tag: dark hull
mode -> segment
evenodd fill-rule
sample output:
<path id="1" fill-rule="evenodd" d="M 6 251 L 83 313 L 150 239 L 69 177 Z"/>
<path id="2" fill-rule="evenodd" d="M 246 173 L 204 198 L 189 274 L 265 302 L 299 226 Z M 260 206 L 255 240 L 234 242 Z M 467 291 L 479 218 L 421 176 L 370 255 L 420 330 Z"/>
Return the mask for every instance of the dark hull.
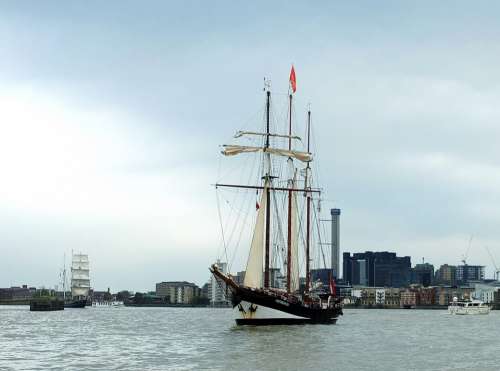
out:
<path id="1" fill-rule="evenodd" d="M 212 265 L 210 270 L 216 278 L 221 280 L 226 283 L 232 294 L 232 302 L 233 308 L 237 307 L 242 318 L 236 319 L 237 325 L 281 325 L 304 324 L 308 323 L 313 324 L 334 324 L 343 313 L 340 299 L 327 295 L 313 298 L 294 295 L 289 295 L 285 293 L 274 290 L 253 289 L 242 285 L 238 285 L 231 277 L 221 272 L 216 265 Z"/>
<path id="2" fill-rule="evenodd" d="M 236 319 L 236 325 L 257 326 L 284 325 L 294 325 L 315 324 L 320 324 L 323 322 L 314 322 L 309 319 L 305 318 L 262 318 L 246 319 L 242 318 L 240 319 Z M 330 320 L 332 321 L 325 324 L 334 324 L 337 320 L 337 318 Z"/>
<path id="3" fill-rule="evenodd" d="M 86 299 L 83 299 L 79 300 L 74 300 L 67 302 L 64 303 L 64 308 L 85 308 L 87 301 Z"/>
<path id="4" fill-rule="evenodd" d="M 240 286 L 231 288 L 233 294 L 232 301 L 234 307 L 239 306 L 240 311 L 244 310 L 239 304 L 243 301 L 249 302 L 259 306 L 269 308 L 294 316 L 301 318 L 244 318 L 235 320 L 238 325 L 243 325 L 252 324 L 256 325 L 289 324 L 303 324 L 307 323 L 316 324 L 334 324 L 339 316 L 343 314 L 341 306 L 337 303 L 327 308 L 321 307 L 319 303 L 306 303 L 296 300 L 294 301 L 269 291 L 257 290 L 253 290 L 249 288 Z"/>
<path id="5" fill-rule="evenodd" d="M 51 311 L 64 310 L 64 304 L 62 300 L 54 299 L 42 299 L 37 298 L 35 299 L 31 299 L 30 304 L 30 311 Z"/>

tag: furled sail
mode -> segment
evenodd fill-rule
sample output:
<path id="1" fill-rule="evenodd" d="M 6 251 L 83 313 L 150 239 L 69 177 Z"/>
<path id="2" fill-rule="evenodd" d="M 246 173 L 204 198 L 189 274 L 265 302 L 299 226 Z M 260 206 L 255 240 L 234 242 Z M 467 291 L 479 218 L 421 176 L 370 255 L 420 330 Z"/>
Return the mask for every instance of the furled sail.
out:
<path id="1" fill-rule="evenodd" d="M 247 263 L 246 271 L 243 284 L 249 287 L 260 288 L 264 285 L 262 283 L 263 273 L 264 241 L 265 231 L 265 222 L 267 202 L 266 192 L 267 194 L 268 183 L 266 182 L 263 189 L 259 207 L 254 231 L 251 244 L 250 252 Z"/>
<path id="2" fill-rule="evenodd" d="M 221 152 L 226 156 L 232 156 L 244 153 L 258 152 L 260 151 L 273 154 L 296 159 L 303 162 L 308 162 L 312 161 L 312 154 L 310 153 L 298 151 L 282 149 L 267 147 L 244 146 L 236 145 L 223 145 L 224 150 Z"/>
<path id="3" fill-rule="evenodd" d="M 84 296 L 88 296 L 90 288 L 89 265 L 88 255 L 80 254 L 73 254 L 71 272 L 71 291 L 73 297 Z"/>
<path id="4" fill-rule="evenodd" d="M 292 217 L 291 222 L 291 261 L 289 262 L 290 268 L 290 292 L 294 292 L 299 290 L 299 274 L 300 276 L 299 268 L 298 233 L 298 218 L 297 195 L 296 197 L 297 192 L 292 192 L 292 208 L 291 213 Z M 293 179 L 292 188 L 295 188 L 296 180 L 296 173 Z"/>

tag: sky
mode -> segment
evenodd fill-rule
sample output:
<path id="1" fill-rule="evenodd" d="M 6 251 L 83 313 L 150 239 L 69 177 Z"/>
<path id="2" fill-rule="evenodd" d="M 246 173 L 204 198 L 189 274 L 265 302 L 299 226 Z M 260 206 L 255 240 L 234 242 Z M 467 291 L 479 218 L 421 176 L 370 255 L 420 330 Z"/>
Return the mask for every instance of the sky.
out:
<path id="1" fill-rule="evenodd" d="M 182 279 L 202 285 L 209 277 L 208 266 L 216 259 L 221 242 L 214 188 L 222 143 L 263 108 L 263 77 L 269 78 L 277 97 L 287 92 L 289 68 L 293 63 L 297 73 L 296 114 L 312 105 L 322 185 L 326 192 L 325 208 L 341 207 L 341 251 L 386 250 L 412 256 L 412 263 L 459 264 L 473 235 L 467 263 L 486 265 L 488 278 L 494 274 L 486 246 L 500 265 L 500 72 L 500 29 L 497 2 L 433 1 L 288 2 L 198 1 L 20 2 L 0 1 L 0 287 L 23 284 L 53 287 L 71 251 L 89 253 L 92 285 L 97 290 L 153 290 L 156 282 Z"/>

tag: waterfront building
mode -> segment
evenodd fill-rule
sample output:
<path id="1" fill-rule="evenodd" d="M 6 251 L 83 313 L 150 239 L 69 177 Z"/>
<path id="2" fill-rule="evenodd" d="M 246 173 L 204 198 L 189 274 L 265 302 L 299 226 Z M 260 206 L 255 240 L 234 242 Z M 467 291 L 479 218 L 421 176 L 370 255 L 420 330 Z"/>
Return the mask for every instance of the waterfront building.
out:
<path id="1" fill-rule="evenodd" d="M 225 282 L 216 279 L 214 275 L 211 275 L 208 284 L 208 298 L 211 306 L 229 306 L 231 301 L 230 294 Z M 217 260 L 216 264 L 220 271 L 224 274 L 228 273 L 227 263 Z"/>
<path id="2" fill-rule="evenodd" d="M 109 287 L 107 291 L 102 291 L 90 290 L 89 293 L 90 298 L 93 303 L 105 303 L 110 302 L 116 299 L 116 295 L 112 295 L 110 291 Z"/>
<path id="3" fill-rule="evenodd" d="M 469 265 L 466 264 L 457 266 L 456 277 L 457 283 L 461 285 L 467 285 L 472 282 L 483 281 L 485 275 L 484 270 L 485 266 L 473 265 Z"/>
<path id="4" fill-rule="evenodd" d="M 457 267 L 451 265 L 445 264 L 440 266 L 440 267 L 437 271 L 436 269 L 435 278 L 435 284 L 440 285 L 451 286 L 455 286 L 456 284 L 456 275 Z"/>
<path id="5" fill-rule="evenodd" d="M 358 289 L 353 289 L 351 292 L 351 296 L 348 301 L 350 303 L 354 303 L 359 302 L 362 306 L 369 307 L 399 308 L 400 304 L 400 289 L 396 288 L 368 287 Z"/>
<path id="6" fill-rule="evenodd" d="M 432 286 L 434 279 L 434 265 L 427 263 L 422 263 L 416 265 L 412 270 L 412 278 L 411 283 L 415 284 L 419 284 L 425 287 Z"/>
<path id="7" fill-rule="evenodd" d="M 201 290 L 196 284 L 185 281 L 170 281 L 168 282 L 161 282 L 156 284 L 156 290 L 155 292 L 156 296 L 163 298 L 168 298 L 165 300 L 173 304 L 192 304 L 195 300 L 201 296 Z"/>
<path id="8" fill-rule="evenodd" d="M 352 288 L 351 286 L 341 285 L 337 285 L 336 283 L 336 287 L 340 297 L 348 299 L 347 302 L 347 303 L 351 304 L 353 296 L 352 295 Z"/>
<path id="9" fill-rule="evenodd" d="M 401 257 L 396 256 L 396 253 L 388 252 L 375 252 L 367 251 L 363 253 L 355 253 L 352 255 L 348 252 L 343 253 L 344 282 L 347 284 L 374 287 L 403 287 L 409 284 L 411 277 L 411 259 L 409 256 Z"/>
<path id="10" fill-rule="evenodd" d="M 496 281 L 487 284 L 483 283 L 475 283 L 474 288 L 473 297 L 482 301 L 488 304 L 493 304 L 495 301 L 495 295 L 500 289 L 500 282 Z"/>
<path id="11" fill-rule="evenodd" d="M 436 288 L 434 287 L 422 287 L 418 289 L 417 294 L 417 305 L 420 306 L 432 306 L 436 305 Z"/>
<path id="12" fill-rule="evenodd" d="M 400 289 L 396 288 L 369 288 L 365 289 L 369 293 L 368 296 L 369 298 L 374 297 L 376 306 L 380 307 L 391 308 L 396 308 L 400 306 Z"/>
<path id="13" fill-rule="evenodd" d="M 375 297 L 376 305 L 381 306 L 385 305 L 385 289 L 383 288 L 376 288 L 375 291 Z"/>
<path id="14" fill-rule="evenodd" d="M 367 307 L 374 307 L 376 304 L 376 295 L 375 288 L 365 288 L 361 290 L 361 305 Z"/>
<path id="15" fill-rule="evenodd" d="M 409 309 L 410 308 L 415 308 L 417 305 L 417 291 L 412 288 L 408 288 L 403 290 L 400 293 L 400 307 Z"/>
<path id="16" fill-rule="evenodd" d="M 400 292 L 401 290 L 397 288 L 386 288 L 385 290 L 385 294 L 384 298 L 385 302 L 385 306 L 391 308 L 399 308 L 400 306 Z"/>
<path id="17" fill-rule="evenodd" d="M 201 297 L 206 298 L 208 298 L 208 283 L 206 283 L 202 286 L 201 291 Z"/>
<path id="18" fill-rule="evenodd" d="M 22 285 L 21 287 L 17 286 L 13 286 L 9 288 L 0 288 L 0 300 L 8 301 L 11 300 L 24 300 L 31 299 L 37 290 L 35 287 L 29 287 L 26 285 Z"/>
<path id="19" fill-rule="evenodd" d="M 453 298 L 464 299 L 468 299 L 472 298 L 472 293 L 473 289 L 468 287 L 462 287 L 440 286 L 435 288 L 435 303 L 438 305 L 446 306 L 453 301 Z"/>
<path id="20" fill-rule="evenodd" d="M 340 259 L 339 261 L 340 255 L 339 253 L 340 249 L 340 221 L 341 209 L 330 209 L 331 213 L 331 269 L 333 270 L 333 274 L 335 278 L 340 278 Z"/>

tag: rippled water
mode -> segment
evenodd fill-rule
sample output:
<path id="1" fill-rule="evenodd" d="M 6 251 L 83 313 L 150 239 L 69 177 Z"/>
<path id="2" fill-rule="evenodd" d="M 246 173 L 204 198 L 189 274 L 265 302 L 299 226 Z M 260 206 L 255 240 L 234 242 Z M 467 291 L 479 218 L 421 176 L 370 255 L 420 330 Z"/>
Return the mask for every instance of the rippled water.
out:
<path id="1" fill-rule="evenodd" d="M 500 370 L 500 312 L 493 312 L 487 316 L 450 316 L 443 311 L 421 310 L 347 310 L 336 325 L 315 325 L 263 327 L 235 327 L 229 309 L 187 308 L 103 308 L 69 309 L 58 312 L 30 312 L 28 307 L 16 307 L 0 306 L 0 369 L 13 370 L 61 369 L 68 370 L 113 369 L 162 370 L 166 369 L 293 370 L 317 369 L 334 370 L 396 370 L 419 369 L 452 370 L 463 369 Z"/>

